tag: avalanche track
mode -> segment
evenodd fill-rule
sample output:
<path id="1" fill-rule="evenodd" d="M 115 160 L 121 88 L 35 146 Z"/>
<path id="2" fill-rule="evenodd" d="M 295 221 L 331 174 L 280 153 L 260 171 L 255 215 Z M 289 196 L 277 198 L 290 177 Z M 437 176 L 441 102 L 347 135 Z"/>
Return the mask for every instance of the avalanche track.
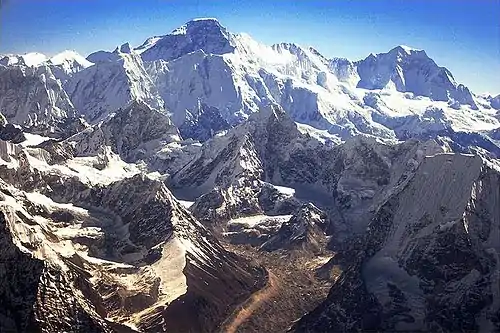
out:
<path id="1" fill-rule="evenodd" d="M 223 333 L 236 333 L 239 326 L 245 322 L 263 303 L 272 297 L 277 293 L 279 284 L 276 276 L 273 272 L 268 269 L 267 271 L 268 275 L 268 279 L 267 283 L 265 287 L 259 290 L 252 295 L 238 307 L 228 319 L 222 324 L 220 332 Z"/>

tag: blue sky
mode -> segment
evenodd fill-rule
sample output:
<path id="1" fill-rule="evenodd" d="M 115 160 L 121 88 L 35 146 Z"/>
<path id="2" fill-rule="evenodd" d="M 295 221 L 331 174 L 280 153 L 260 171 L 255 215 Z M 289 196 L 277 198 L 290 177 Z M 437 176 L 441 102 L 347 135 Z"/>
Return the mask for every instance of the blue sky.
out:
<path id="1" fill-rule="evenodd" d="M 50 55 L 66 49 L 74 49 L 85 55 L 95 50 L 104 49 L 108 50 L 127 41 L 134 45 L 140 45 L 148 36 L 165 34 L 189 20 L 198 17 L 217 17 L 231 32 L 247 32 L 259 41 L 269 44 L 282 41 L 293 42 L 306 46 L 313 46 L 327 57 L 338 56 L 356 60 L 366 57 L 370 53 L 385 52 L 397 45 L 402 44 L 424 49 L 440 65 L 450 69 L 458 81 L 467 85 L 476 92 L 500 93 L 500 0 L 343 0 L 334 1 L 298 0 L 294 1 L 228 0 L 211 1 L 143 0 L 0 0 L 3 4 L 0 10 L 0 53 L 21 53 L 37 51 Z"/>

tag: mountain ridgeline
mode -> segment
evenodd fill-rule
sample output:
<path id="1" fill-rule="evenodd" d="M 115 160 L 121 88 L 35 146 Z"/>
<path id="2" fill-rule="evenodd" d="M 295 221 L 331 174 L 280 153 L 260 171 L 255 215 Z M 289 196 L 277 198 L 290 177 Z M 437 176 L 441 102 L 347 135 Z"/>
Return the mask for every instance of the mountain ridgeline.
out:
<path id="1" fill-rule="evenodd" d="M 455 80 L 451 72 L 431 59 L 425 51 L 403 46 L 356 61 L 326 57 L 316 49 L 285 42 L 269 46 L 253 40 L 249 35 L 232 33 L 216 19 L 195 19 L 165 35 L 150 37 L 137 47 L 127 44 L 83 56 L 67 50 L 51 58 L 39 53 L 0 56 L 0 328 L 0 332 L 365 332 L 492 332 L 500 330 L 500 133 L 500 97 L 478 95 Z"/>

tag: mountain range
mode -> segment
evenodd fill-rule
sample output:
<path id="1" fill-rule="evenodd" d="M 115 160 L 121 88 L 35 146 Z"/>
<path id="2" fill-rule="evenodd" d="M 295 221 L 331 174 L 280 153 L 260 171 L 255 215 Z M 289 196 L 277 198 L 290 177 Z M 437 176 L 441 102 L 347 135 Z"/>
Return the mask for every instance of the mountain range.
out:
<path id="1" fill-rule="evenodd" d="M 387 331 L 491 332 L 500 329 L 500 293 L 498 275 L 500 239 L 500 97 L 478 95 L 456 81 L 450 71 L 430 58 L 425 51 L 403 46 L 356 61 L 326 57 L 314 48 L 288 43 L 263 45 L 246 34 L 232 34 L 217 19 L 195 19 L 165 35 L 151 37 L 135 48 L 126 42 L 110 51 L 100 50 L 85 57 L 67 50 L 51 58 L 39 53 L 0 56 L 0 275 L 0 332 L 240 332 L 271 331 L 316 332 Z"/>

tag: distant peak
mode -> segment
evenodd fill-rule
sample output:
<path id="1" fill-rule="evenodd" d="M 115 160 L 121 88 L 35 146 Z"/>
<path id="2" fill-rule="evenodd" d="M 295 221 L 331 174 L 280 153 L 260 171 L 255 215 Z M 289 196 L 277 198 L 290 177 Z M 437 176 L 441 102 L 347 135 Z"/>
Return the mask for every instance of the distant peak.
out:
<path id="1" fill-rule="evenodd" d="M 225 27 L 221 26 L 218 20 L 210 18 L 195 19 L 188 22 L 166 35 L 159 38 L 150 38 L 137 49 L 144 61 L 154 61 L 160 59 L 171 61 L 189 53 L 201 50 L 207 54 L 217 54 L 219 55 L 233 52 L 235 48 L 235 37 Z"/>
<path id="2" fill-rule="evenodd" d="M 31 67 L 36 67 L 47 61 L 47 57 L 44 54 L 36 52 L 30 52 L 32 53 L 27 53 L 21 56 L 22 60 L 23 60 L 25 65 Z"/>
<path id="3" fill-rule="evenodd" d="M 52 59 L 58 57 L 70 57 L 79 56 L 78 52 L 77 52 L 74 50 L 65 50 L 63 51 L 58 53 L 51 58 Z"/>
<path id="4" fill-rule="evenodd" d="M 402 53 L 410 55 L 415 53 L 419 53 L 423 51 L 424 50 L 418 49 L 404 45 L 399 45 L 388 52 L 390 53 Z"/>
<path id="5" fill-rule="evenodd" d="M 196 18 L 194 19 L 193 19 L 189 22 L 195 22 L 206 21 L 210 21 L 219 23 L 218 19 L 214 18 Z"/>
<path id="6" fill-rule="evenodd" d="M 87 60 L 77 52 L 73 50 L 65 50 L 55 55 L 49 59 L 50 63 L 54 65 L 60 65 L 66 62 L 76 62 L 83 66 L 84 67 L 88 67 L 92 65 L 92 63 Z"/>
<path id="7" fill-rule="evenodd" d="M 114 50 L 114 53 L 123 53 L 130 54 L 132 49 L 129 43 L 127 42 L 118 47 Z"/>
<path id="8" fill-rule="evenodd" d="M 182 26 L 178 28 L 173 30 L 171 34 L 175 35 L 193 33 L 191 32 L 196 31 L 202 28 L 207 29 L 220 30 L 224 31 L 225 29 L 216 18 L 197 18 L 187 22 L 187 23 Z"/>

